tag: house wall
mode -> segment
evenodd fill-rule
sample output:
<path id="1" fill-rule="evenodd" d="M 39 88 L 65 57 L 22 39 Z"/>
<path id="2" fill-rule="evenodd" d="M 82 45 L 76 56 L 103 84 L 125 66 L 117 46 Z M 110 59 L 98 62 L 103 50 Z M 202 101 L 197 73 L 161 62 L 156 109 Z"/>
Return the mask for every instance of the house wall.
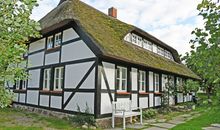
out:
<path id="1" fill-rule="evenodd" d="M 14 103 L 20 103 L 20 104 L 33 106 L 51 110 L 67 112 L 68 113 L 73 113 L 77 112 L 77 107 L 78 105 L 83 112 L 88 106 L 91 114 L 95 114 L 95 85 L 96 75 L 95 77 L 96 69 L 96 56 L 88 45 L 84 42 L 84 37 L 80 37 L 78 30 L 73 27 L 61 29 L 53 34 L 62 32 L 62 45 L 58 48 L 53 49 L 49 51 L 46 48 L 46 44 L 47 38 L 45 37 L 34 42 L 29 44 L 29 50 L 27 58 L 28 64 L 27 71 L 28 69 L 29 78 L 27 82 L 27 89 L 20 91 L 15 91 Z M 62 91 L 56 93 L 52 91 L 46 92 L 42 90 L 43 80 L 43 72 L 44 68 L 51 68 L 58 67 L 63 65 L 64 69 L 64 86 Z"/>

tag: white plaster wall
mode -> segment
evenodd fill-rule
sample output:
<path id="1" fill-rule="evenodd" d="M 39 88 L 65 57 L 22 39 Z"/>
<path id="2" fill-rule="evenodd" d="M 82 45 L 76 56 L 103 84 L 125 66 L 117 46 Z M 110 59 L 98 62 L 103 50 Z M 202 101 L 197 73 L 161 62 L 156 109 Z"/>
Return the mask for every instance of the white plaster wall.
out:
<path id="1" fill-rule="evenodd" d="M 139 104 L 141 108 L 148 108 L 148 97 L 140 97 L 139 100 L 140 104 Z"/>
<path id="2" fill-rule="evenodd" d="M 76 87 L 78 84 L 82 79 L 94 62 L 92 61 L 93 62 L 79 63 L 81 64 L 66 65 L 65 72 L 65 88 L 76 88 Z"/>
<path id="3" fill-rule="evenodd" d="M 138 95 L 136 94 L 132 94 L 132 100 L 131 98 L 132 102 L 132 106 L 134 109 L 138 107 Z"/>
<path id="4" fill-rule="evenodd" d="M 64 62 L 78 60 L 87 58 L 91 58 L 96 57 L 94 54 L 84 42 L 85 41 L 79 40 L 81 41 L 78 41 L 68 44 L 62 46 L 62 48 L 61 61 Z"/>
<path id="5" fill-rule="evenodd" d="M 83 89 L 95 89 L 95 79 L 96 81 L 95 76 L 95 67 L 90 74 L 83 83 L 80 88 Z"/>
<path id="6" fill-rule="evenodd" d="M 63 31 L 63 42 L 65 42 L 79 37 L 79 36 L 75 31 L 73 28 L 69 28 L 69 29 Z"/>
<path id="7" fill-rule="evenodd" d="M 155 97 L 155 106 L 160 106 L 161 104 L 161 97 Z"/>
<path id="8" fill-rule="evenodd" d="M 62 101 L 62 97 L 60 96 L 51 96 L 51 105 L 50 103 L 51 108 L 54 108 L 61 109 Z"/>
<path id="9" fill-rule="evenodd" d="M 153 91 L 154 87 L 153 89 L 153 80 L 154 76 L 153 78 L 153 72 L 150 71 L 149 74 L 149 91 Z"/>
<path id="10" fill-rule="evenodd" d="M 39 91 L 35 90 L 27 90 L 27 103 L 29 104 L 38 105 L 38 101 Z"/>
<path id="11" fill-rule="evenodd" d="M 75 94 L 68 104 L 65 108 L 65 110 L 76 111 L 77 113 L 77 104 L 83 112 L 84 112 L 86 108 L 86 104 L 87 104 L 90 110 L 90 113 L 93 114 L 94 114 L 94 98 L 95 94 L 93 93 L 75 93 Z"/>
<path id="12" fill-rule="evenodd" d="M 38 40 L 32 43 L 30 43 L 29 48 L 29 53 L 37 51 L 45 48 L 45 46 L 46 38 L 45 38 Z"/>
<path id="13" fill-rule="evenodd" d="M 28 66 L 29 68 L 32 67 L 42 66 L 43 65 L 44 53 L 45 52 L 41 52 L 28 56 Z"/>
<path id="14" fill-rule="evenodd" d="M 137 69 L 136 68 L 132 68 L 131 70 L 131 74 L 132 80 L 131 78 L 132 84 L 132 90 L 137 91 L 138 89 L 137 85 L 138 86 L 137 82 L 138 83 L 137 79 L 138 81 L 137 76 Z"/>
<path id="15" fill-rule="evenodd" d="M 157 47 L 154 43 L 153 45 L 153 52 L 156 53 L 157 53 Z"/>
<path id="16" fill-rule="evenodd" d="M 106 62 L 103 62 L 104 69 L 106 76 L 110 89 L 113 89 L 114 91 L 115 87 L 115 64 L 110 63 Z M 102 89 L 106 89 L 106 85 L 103 77 L 103 73 L 102 75 L 101 82 L 101 87 Z"/>
<path id="17" fill-rule="evenodd" d="M 113 113 L 112 112 L 112 106 L 109 95 L 107 94 L 109 93 L 101 93 L 101 114 Z M 113 98 L 114 100 L 114 94 L 112 94 Z"/>
<path id="18" fill-rule="evenodd" d="M 152 94 L 149 94 L 149 107 L 153 107 L 154 105 L 154 94 L 150 93 Z"/>
<path id="19" fill-rule="evenodd" d="M 53 64 L 58 63 L 59 63 L 59 56 L 60 52 L 53 52 L 55 53 L 50 53 L 45 55 L 45 65 Z"/>
<path id="20" fill-rule="evenodd" d="M 25 98 L 26 94 L 20 93 L 20 95 L 19 102 L 24 103 L 25 103 Z"/>
<path id="21" fill-rule="evenodd" d="M 71 94 L 73 92 L 64 92 L 64 104 L 66 102 L 68 98 Z"/>
<path id="22" fill-rule="evenodd" d="M 40 78 L 40 69 L 35 69 L 37 70 L 30 70 L 29 72 L 28 87 L 29 88 L 39 88 L 40 84 L 39 86 Z"/>
<path id="23" fill-rule="evenodd" d="M 49 106 L 49 96 L 47 95 L 40 95 L 40 106 L 50 107 Z"/>

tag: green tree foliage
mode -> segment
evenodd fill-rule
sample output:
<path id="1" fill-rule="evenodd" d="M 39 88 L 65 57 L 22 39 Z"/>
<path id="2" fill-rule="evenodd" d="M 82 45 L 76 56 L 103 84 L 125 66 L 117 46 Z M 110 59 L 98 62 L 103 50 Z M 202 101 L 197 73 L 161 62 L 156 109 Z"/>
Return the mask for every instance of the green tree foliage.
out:
<path id="1" fill-rule="evenodd" d="M 203 17 L 204 23 L 204 27 L 202 28 L 197 28 L 191 33 L 193 34 L 195 38 L 190 41 L 191 47 L 192 50 L 188 53 L 186 53 L 186 55 L 183 59 L 185 60 L 188 67 L 189 67 L 201 77 L 203 81 L 203 85 L 202 85 L 207 91 L 208 95 L 216 88 L 216 84 L 219 84 L 220 80 L 220 44 L 220 4 L 215 1 L 209 0 L 202 0 L 202 1 L 197 7 L 198 11 L 200 12 L 199 15 Z"/>
<path id="2" fill-rule="evenodd" d="M 4 0 L 0 1 L 0 87 L 4 87 L 4 83 L 8 81 L 14 82 L 14 81 L 22 79 L 27 78 L 27 75 L 24 68 L 21 67 L 22 62 L 24 62 L 23 56 L 27 51 L 27 47 L 26 43 L 28 42 L 29 38 L 33 38 L 38 37 L 41 35 L 39 33 L 40 27 L 39 23 L 35 21 L 30 19 L 30 16 L 32 11 L 35 6 L 37 6 L 37 0 Z M 4 98 L 0 98 L 0 102 L 4 102 Z M 4 94 L 5 91 L 1 91 L 2 93 L 0 94 Z"/>
<path id="3" fill-rule="evenodd" d="M 199 89 L 200 85 L 198 81 L 189 80 L 188 79 L 184 85 L 184 93 L 195 92 L 197 92 Z"/>

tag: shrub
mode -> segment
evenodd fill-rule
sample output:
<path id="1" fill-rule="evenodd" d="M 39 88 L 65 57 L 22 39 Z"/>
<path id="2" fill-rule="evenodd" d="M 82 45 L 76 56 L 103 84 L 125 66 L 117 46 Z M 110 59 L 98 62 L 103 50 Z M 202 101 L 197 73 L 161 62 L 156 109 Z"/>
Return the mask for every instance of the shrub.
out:
<path id="1" fill-rule="evenodd" d="M 14 93 L 2 86 L 0 86 L 0 108 L 4 108 L 10 106 L 12 102 L 14 94 L 12 94 Z"/>
<path id="2" fill-rule="evenodd" d="M 90 110 L 87 103 L 86 104 L 86 108 L 83 114 L 79 106 L 77 104 L 77 108 L 78 114 L 74 115 L 76 116 L 70 117 L 71 122 L 72 121 L 74 121 L 72 122 L 78 125 L 82 125 L 86 124 L 90 126 L 95 126 L 96 122 L 96 121 L 93 115 L 90 115 Z"/>
<path id="3" fill-rule="evenodd" d="M 156 116 L 157 112 L 155 109 L 146 109 L 148 110 L 144 110 L 143 113 L 143 118 L 146 119 L 152 118 Z"/>

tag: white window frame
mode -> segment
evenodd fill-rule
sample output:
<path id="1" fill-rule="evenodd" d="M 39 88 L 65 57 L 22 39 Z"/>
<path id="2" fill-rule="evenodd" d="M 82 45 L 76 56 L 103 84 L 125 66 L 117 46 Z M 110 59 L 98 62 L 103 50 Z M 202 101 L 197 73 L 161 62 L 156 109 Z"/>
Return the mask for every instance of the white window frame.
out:
<path id="1" fill-rule="evenodd" d="M 132 36 L 131 40 L 133 44 L 138 45 L 138 36 L 136 34 L 132 34 Z"/>
<path id="2" fill-rule="evenodd" d="M 141 70 L 139 72 L 139 92 L 146 92 L 146 72 Z"/>
<path id="3" fill-rule="evenodd" d="M 17 80 L 15 84 L 16 91 L 17 90 L 21 89 L 20 88 L 20 80 Z"/>
<path id="4" fill-rule="evenodd" d="M 120 84 L 119 85 L 117 84 L 119 86 L 115 86 L 117 87 L 117 92 L 127 92 L 127 68 L 119 66 L 118 65 L 116 73 L 120 72 L 119 73 L 119 78 L 118 76 L 117 78 L 118 74 L 116 74 L 116 82 Z M 122 81 L 125 81 L 125 85 L 123 90 Z M 125 72 L 125 78 L 122 77 L 123 73 L 122 75 L 122 72 Z"/>
<path id="5" fill-rule="evenodd" d="M 43 90 L 50 90 L 51 74 L 51 71 L 52 73 L 51 68 L 47 69 L 44 69 L 43 83 Z M 47 79 L 46 77 L 47 74 Z M 47 82 L 47 87 L 46 85 Z"/>
<path id="6" fill-rule="evenodd" d="M 154 88 L 155 92 L 159 92 L 160 86 L 160 81 L 159 74 L 155 73 L 154 74 Z"/>
<path id="7" fill-rule="evenodd" d="M 26 80 L 22 80 L 22 89 L 25 90 L 26 88 Z"/>
<path id="8" fill-rule="evenodd" d="M 64 67 L 56 67 L 54 70 L 54 89 L 52 90 L 57 91 L 61 91 L 62 90 L 64 78 L 63 79 L 64 71 Z M 58 88 L 56 88 L 56 84 L 58 83 Z M 57 75 L 58 71 L 59 73 L 58 78 Z"/>
<path id="9" fill-rule="evenodd" d="M 61 33 L 57 33 L 56 35 L 55 33 L 54 42 L 54 47 L 57 47 L 61 45 L 62 41 L 62 34 Z"/>
<path id="10" fill-rule="evenodd" d="M 47 49 L 49 49 L 53 48 L 54 39 L 53 34 L 51 37 L 50 35 L 47 39 Z M 50 46 L 49 47 L 49 45 L 50 45 Z"/>

